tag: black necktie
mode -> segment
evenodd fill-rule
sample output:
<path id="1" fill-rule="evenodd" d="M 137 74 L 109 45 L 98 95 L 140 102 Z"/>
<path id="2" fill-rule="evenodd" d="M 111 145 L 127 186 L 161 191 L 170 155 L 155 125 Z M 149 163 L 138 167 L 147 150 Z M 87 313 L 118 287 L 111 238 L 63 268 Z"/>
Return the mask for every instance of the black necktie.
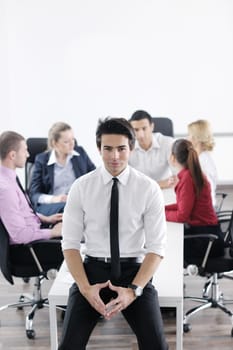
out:
<path id="1" fill-rule="evenodd" d="M 111 193 L 110 219 L 110 238 L 111 260 L 111 275 L 114 280 L 120 279 L 119 278 L 121 274 L 120 260 L 119 251 L 119 245 L 118 224 L 118 209 L 119 201 L 118 184 L 118 180 L 117 178 L 113 178 L 113 183 Z"/>
<path id="2" fill-rule="evenodd" d="M 32 210 L 35 215 L 37 215 L 32 204 L 30 199 L 23 187 L 17 175 L 16 177 L 16 181 L 19 187 L 23 193 L 26 199 L 28 204 Z"/>

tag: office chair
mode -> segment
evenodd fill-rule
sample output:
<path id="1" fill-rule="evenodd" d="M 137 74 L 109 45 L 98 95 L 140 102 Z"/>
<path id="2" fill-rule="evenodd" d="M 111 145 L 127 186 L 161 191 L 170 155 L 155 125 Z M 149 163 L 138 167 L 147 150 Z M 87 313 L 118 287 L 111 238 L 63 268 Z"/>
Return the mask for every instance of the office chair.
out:
<path id="1" fill-rule="evenodd" d="M 26 140 L 29 154 L 29 156 L 26 162 L 25 167 L 25 190 L 28 192 L 30 186 L 30 182 L 31 178 L 36 155 L 43 152 L 47 149 L 47 138 L 43 137 L 37 138 L 39 137 L 31 137 Z"/>
<path id="2" fill-rule="evenodd" d="M 202 297 L 185 296 L 184 298 L 202 303 L 197 306 L 187 311 L 184 317 L 183 329 L 185 333 L 191 330 L 191 324 L 188 322 L 191 317 L 200 311 L 209 308 L 218 308 L 230 316 L 232 324 L 231 335 L 233 338 L 233 311 L 227 308 L 225 304 L 232 303 L 233 305 L 233 300 L 228 300 L 224 299 L 223 295 L 220 291 L 219 286 L 219 278 L 223 277 L 227 277 L 227 272 L 233 271 L 233 211 L 223 213 L 219 219 L 220 226 L 225 225 L 226 229 L 227 230 L 223 231 L 225 244 L 224 252 L 224 256 L 218 257 L 209 257 L 213 242 L 218 239 L 218 236 L 213 234 L 205 234 L 185 235 L 183 239 L 192 239 L 199 238 L 208 239 L 208 245 L 205 254 L 202 258 L 198 258 L 190 257 L 186 258 L 186 263 L 191 264 L 196 266 L 199 275 L 207 277 L 208 279 L 204 286 L 202 293 Z"/>
<path id="3" fill-rule="evenodd" d="M 217 213 L 220 212 L 221 212 L 224 201 L 228 194 L 223 192 L 216 192 L 216 198 L 217 202 L 215 208 L 215 209 Z"/>
<path id="4" fill-rule="evenodd" d="M 154 128 L 153 132 L 159 132 L 163 134 L 164 135 L 174 137 L 174 134 L 173 123 L 171 119 L 164 117 L 153 117 L 152 120 L 154 124 Z"/>
<path id="5" fill-rule="evenodd" d="M 35 282 L 32 296 L 26 295 L 20 295 L 18 302 L 12 304 L 8 304 L 0 307 L 0 311 L 10 308 L 16 308 L 20 310 L 26 307 L 31 307 L 31 309 L 27 315 L 25 324 L 26 332 L 26 336 L 30 339 L 34 339 L 36 334 L 33 328 L 33 320 L 36 310 L 48 306 L 48 299 L 42 297 L 42 293 L 41 286 L 44 279 L 48 279 L 47 272 L 52 269 L 58 270 L 63 261 L 63 256 L 61 248 L 61 241 L 58 239 L 44 240 L 40 240 L 27 244 L 23 244 L 9 245 L 9 235 L 2 221 L 0 219 L 0 267 L 3 275 L 8 282 L 13 285 L 14 281 L 13 276 L 22 278 L 27 277 L 35 277 Z M 41 257 L 46 255 L 46 259 Z"/>

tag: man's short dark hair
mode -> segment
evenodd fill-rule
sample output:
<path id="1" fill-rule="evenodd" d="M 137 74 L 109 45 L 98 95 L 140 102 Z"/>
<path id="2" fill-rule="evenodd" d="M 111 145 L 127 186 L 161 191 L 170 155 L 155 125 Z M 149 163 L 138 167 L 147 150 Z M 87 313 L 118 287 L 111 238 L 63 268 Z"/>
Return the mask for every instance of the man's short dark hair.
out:
<path id="1" fill-rule="evenodd" d="M 101 147 L 101 136 L 105 134 L 115 134 L 124 135 L 128 138 L 130 150 L 134 149 L 135 141 L 135 134 L 133 129 L 129 122 L 124 118 L 112 118 L 108 117 L 103 120 L 99 120 L 99 121 L 96 132 L 96 143 L 98 148 L 100 149 Z"/>
<path id="2" fill-rule="evenodd" d="M 20 142 L 26 139 L 21 135 L 13 131 L 4 131 L 0 136 L 0 159 L 2 160 L 6 159 L 7 156 L 9 152 L 14 151 L 18 151 L 18 150 L 20 147 Z"/>
<path id="3" fill-rule="evenodd" d="M 129 120 L 129 122 L 134 121 L 138 121 L 143 119 L 147 119 L 151 125 L 153 121 L 151 115 L 147 112 L 143 110 L 138 110 L 134 112 Z"/>

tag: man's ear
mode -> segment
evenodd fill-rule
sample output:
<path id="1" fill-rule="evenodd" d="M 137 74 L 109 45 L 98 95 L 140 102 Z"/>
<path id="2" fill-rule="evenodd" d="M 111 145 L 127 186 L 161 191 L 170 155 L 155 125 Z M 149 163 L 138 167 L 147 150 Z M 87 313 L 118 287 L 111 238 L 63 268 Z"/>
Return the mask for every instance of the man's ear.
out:
<path id="1" fill-rule="evenodd" d="M 151 124 L 151 129 L 152 133 L 155 127 L 155 125 L 153 121 Z"/>
<path id="2" fill-rule="evenodd" d="M 16 156 L 16 151 L 13 150 L 8 153 L 8 158 L 12 160 L 14 160 Z"/>
<path id="3" fill-rule="evenodd" d="M 175 164 L 176 160 L 174 155 L 172 152 L 170 155 L 170 159 L 169 160 L 171 165 L 175 166 Z"/>

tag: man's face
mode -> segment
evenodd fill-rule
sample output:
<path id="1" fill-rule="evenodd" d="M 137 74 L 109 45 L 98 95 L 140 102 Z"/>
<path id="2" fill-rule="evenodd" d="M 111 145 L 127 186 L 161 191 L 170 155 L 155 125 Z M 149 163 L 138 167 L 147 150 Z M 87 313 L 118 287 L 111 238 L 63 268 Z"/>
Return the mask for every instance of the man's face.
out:
<path id="1" fill-rule="evenodd" d="M 20 146 L 18 150 L 19 151 L 12 151 L 14 152 L 13 156 L 14 158 L 14 162 L 15 168 L 23 168 L 25 165 L 27 159 L 29 155 L 26 142 L 27 141 L 23 140 L 20 142 Z"/>
<path id="2" fill-rule="evenodd" d="M 101 137 L 101 144 L 100 153 L 102 157 L 105 167 L 112 176 L 117 176 L 126 168 L 130 154 L 129 139 L 125 135 L 111 134 L 103 134 Z"/>
<path id="3" fill-rule="evenodd" d="M 135 132 L 136 138 L 139 144 L 143 149 L 147 149 L 151 146 L 152 142 L 152 135 L 154 124 L 150 124 L 148 119 L 145 119 L 147 118 L 136 121 L 132 121 L 130 122 Z"/>

